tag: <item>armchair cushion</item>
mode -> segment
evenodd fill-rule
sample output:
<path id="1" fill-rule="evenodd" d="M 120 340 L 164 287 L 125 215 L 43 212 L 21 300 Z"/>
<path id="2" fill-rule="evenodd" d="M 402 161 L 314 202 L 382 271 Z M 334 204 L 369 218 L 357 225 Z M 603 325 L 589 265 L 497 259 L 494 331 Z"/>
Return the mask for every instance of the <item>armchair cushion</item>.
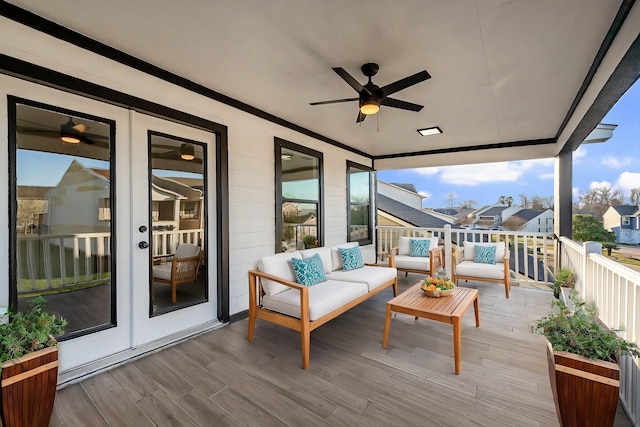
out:
<path id="1" fill-rule="evenodd" d="M 364 267 L 364 263 L 359 245 L 351 248 L 339 248 L 340 253 L 344 271 L 348 271 L 353 270 Z"/>
<path id="2" fill-rule="evenodd" d="M 327 277 L 324 268 L 320 255 L 316 253 L 308 259 L 302 259 L 292 258 L 291 260 L 295 274 L 296 274 L 297 282 L 305 286 L 311 286 L 326 281 Z"/>
<path id="3" fill-rule="evenodd" d="M 463 261 L 456 265 L 455 270 L 456 276 L 472 277 L 499 280 L 505 280 L 505 275 L 504 264 L 500 262 L 493 264 L 476 263 L 472 261 Z"/>
<path id="4" fill-rule="evenodd" d="M 429 251 L 430 247 L 431 239 L 410 239 L 410 256 L 415 257 L 429 257 Z"/>
<path id="5" fill-rule="evenodd" d="M 495 258 L 496 262 L 503 262 L 505 255 L 505 242 L 492 243 L 488 243 L 472 242 L 465 241 L 463 248 L 463 259 L 467 261 L 475 261 L 475 247 L 486 246 L 496 246 Z"/>
<path id="6" fill-rule="evenodd" d="M 475 254 L 474 261 L 475 263 L 490 264 L 496 264 L 496 246 L 475 246 Z"/>
<path id="7" fill-rule="evenodd" d="M 370 266 L 368 265 L 361 268 L 349 271 L 341 270 L 336 270 L 328 275 L 328 279 L 343 282 L 348 282 L 365 283 L 369 291 L 370 291 L 392 280 L 397 276 L 397 272 L 396 268 L 377 266 Z"/>
<path id="8" fill-rule="evenodd" d="M 154 265 L 153 268 L 153 276 L 154 278 L 163 280 L 167 281 L 171 280 L 171 276 L 172 264 L 170 263 L 164 263 L 166 264 Z"/>
<path id="9" fill-rule="evenodd" d="M 438 237 L 410 237 L 400 236 L 399 239 L 398 251 L 398 255 L 411 255 L 411 240 L 430 240 L 429 247 L 434 248 L 438 246 Z M 428 257 L 428 251 L 426 255 Z"/>
<path id="10" fill-rule="evenodd" d="M 180 243 L 177 247 L 174 256 L 177 258 L 188 258 L 196 256 L 200 253 L 200 246 L 192 244 Z"/>

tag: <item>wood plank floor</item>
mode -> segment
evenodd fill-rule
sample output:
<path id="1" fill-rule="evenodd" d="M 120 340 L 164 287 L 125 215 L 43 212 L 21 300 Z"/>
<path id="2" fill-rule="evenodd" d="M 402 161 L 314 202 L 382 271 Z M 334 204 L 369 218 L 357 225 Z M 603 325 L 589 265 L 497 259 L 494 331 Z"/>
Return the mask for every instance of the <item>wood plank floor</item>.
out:
<path id="1" fill-rule="evenodd" d="M 391 290 L 380 294 L 312 332 L 310 370 L 301 370 L 299 334 L 287 329 L 258 320 L 253 343 L 246 341 L 247 320 L 240 321 L 70 385 L 58 391 L 51 426 L 429 426 L 558 426 L 549 383 L 543 339 L 529 332 L 530 324 L 549 310 L 552 292 L 513 286 L 510 300 L 505 299 L 503 287 L 490 283 L 460 282 L 462 286 L 480 289 L 480 328 L 475 327 L 472 308 L 463 318 L 461 375 L 455 376 L 451 325 L 398 314 L 392 319 L 388 349 L 381 349 L 386 301 L 392 297 Z M 404 290 L 419 280 L 419 275 L 400 279 L 400 289 Z M 615 427 L 632 426 L 620 409 Z"/>

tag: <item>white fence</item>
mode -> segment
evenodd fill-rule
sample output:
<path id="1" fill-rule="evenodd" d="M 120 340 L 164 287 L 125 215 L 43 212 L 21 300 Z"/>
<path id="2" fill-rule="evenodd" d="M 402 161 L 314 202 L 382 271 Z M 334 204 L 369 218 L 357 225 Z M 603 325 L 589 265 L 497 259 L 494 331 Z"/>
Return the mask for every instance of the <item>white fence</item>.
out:
<path id="1" fill-rule="evenodd" d="M 17 240 L 17 267 L 18 293 L 20 294 L 72 289 L 104 283 L 110 281 L 111 237 L 110 233 L 84 233 L 64 235 L 37 235 L 19 236 Z M 190 243 L 203 246 L 204 229 L 153 231 L 152 256 L 173 254 L 178 243 Z"/>
<path id="2" fill-rule="evenodd" d="M 589 307 L 595 308 L 599 318 L 611 329 L 620 330 L 619 335 L 627 340 L 640 344 L 640 273 L 601 255 L 601 245 L 593 242 L 579 244 L 562 236 L 559 240 L 561 266 L 570 268 L 577 275 L 576 290 Z M 637 359 L 625 357 L 620 360 L 621 379 L 620 396 L 622 405 L 635 426 L 640 426 L 640 370 Z"/>
<path id="3" fill-rule="evenodd" d="M 485 242 L 504 242 L 511 252 L 511 267 L 515 281 L 521 282 L 546 284 L 554 282 L 552 273 L 556 268 L 556 246 L 553 234 L 549 233 L 484 230 L 454 229 L 449 226 L 442 228 L 431 228 L 388 226 L 377 226 L 378 260 L 384 261 L 390 250 L 398 246 L 399 236 L 418 237 L 435 236 L 439 238 L 440 244 L 445 246 L 446 267 L 447 273 L 451 275 L 451 248 L 455 245 L 462 247 L 464 241 Z"/>

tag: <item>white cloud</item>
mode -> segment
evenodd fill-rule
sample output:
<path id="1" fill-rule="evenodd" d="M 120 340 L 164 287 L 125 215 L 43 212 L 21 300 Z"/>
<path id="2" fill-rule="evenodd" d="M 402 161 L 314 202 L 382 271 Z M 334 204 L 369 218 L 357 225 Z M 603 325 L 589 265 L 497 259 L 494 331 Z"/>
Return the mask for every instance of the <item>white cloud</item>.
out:
<path id="1" fill-rule="evenodd" d="M 621 168 L 633 164 L 633 158 L 629 157 L 622 157 L 622 158 L 614 156 L 609 155 L 605 156 L 601 159 L 601 163 L 606 166 L 616 168 Z"/>
<path id="2" fill-rule="evenodd" d="M 431 193 L 424 191 L 419 191 L 418 193 L 422 196 L 426 198 L 430 198 L 432 196 Z"/>
<path id="3" fill-rule="evenodd" d="M 600 182 L 596 181 L 592 181 L 589 186 L 590 189 L 598 188 L 603 187 L 611 188 L 612 186 L 612 184 L 610 182 L 606 181 L 602 181 Z"/>
<path id="4" fill-rule="evenodd" d="M 615 187 L 627 192 L 631 189 L 640 187 L 640 173 L 630 172 L 623 172 L 619 177 L 616 182 Z"/>
<path id="5" fill-rule="evenodd" d="M 541 175 L 547 175 L 547 171 L 542 169 L 553 166 L 553 159 L 538 159 L 534 160 L 509 162 L 502 162 L 472 165 L 459 165 L 443 168 L 439 176 L 444 183 L 474 187 L 480 185 L 489 183 L 508 182 L 515 182 L 519 180 L 526 171 L 541 172 Z"/>
<path id="6" fill-rule="evenodd" d="M 409 172 L 414 172 L 420 175 L 431 176 L 435 175 L 440 172 L 441 167 L 427 167 L 423 168 L 410 169 Z"/>
<path id="7" fill-rule="evenodd" d="M 551 172 L 547 173 L 544 173 L 539 176 L 540 179 L 547 180 L 553 180 L 555 177 L 555 172 Z"/>
<path id="8" fill-rule="evenodd" d="M 587 155 L 587 149 L 585 148 L 581 145 L 578 149 L 573 152 L 572 156 L 572 160 L 575 161 L 579 160 L 583 158 Z"/>
<path id="9" fill-rule="evenodd" d="M 579 200 L 579 196 L 581 192 L 580 188 L 576 187 L 573 187 L 572 190 L 572 199 L 575 201 Z"/>

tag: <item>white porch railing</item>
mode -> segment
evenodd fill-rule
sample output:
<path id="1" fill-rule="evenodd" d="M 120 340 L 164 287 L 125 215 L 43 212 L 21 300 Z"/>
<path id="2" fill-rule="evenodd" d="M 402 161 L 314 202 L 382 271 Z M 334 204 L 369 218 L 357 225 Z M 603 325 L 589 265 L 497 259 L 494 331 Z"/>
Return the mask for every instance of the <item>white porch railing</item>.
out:
<path id="1" fill-rule="evenodd" d="M 553 234 L 549 233 L 485 230 L 454 229 L 449 226 L 442 228 L 430 228 L 391 226 L 377 226 L 378 260 L 384 261 L 391 248 L 398 246 L 399 236 L 416 237 L 436 236 L 445 247 L 446 267 L 447 273 L 451 276 L 451 245 L 462 246 L 464 241 L 485 242 L 504 242 L 511 252 L 511 268 L 515 277 L 514 280 L 523 283 L 530 283 L 547 284 L 553 282 L 552 271 L 555 271 L 556 261 L 556 249 Z"/>
<path id="2" fill-rule="evenodd" d="M 640 273 L 609 259 L 601 254 L 601 245 L 593 242 L 577 243 L 562 236 L 559 240 L 561 266 L 569 268 L 577 274 L 576 290 L 587 305 L 595 309 L 600 319 L 611 329 L 621 329 L 619 335 L 630 341 L 640 344 Z M 622 405 L 635 426 L 640 426 L 640 370 L 637 360 L 624 356 L 620 361 L 620 396 Z"/>
<path id="3" fill-rule="evenodd" d="M 18 294 L 52 292 L 91 286 L 108 282 L 110 278 L 111 237 L 110 233 L 84 233 L 64 235 L 37 235 L 19 236 L 17 240 L 17 266 Z M 153 256 L 173 254 L 178 243 L 204 244 L 204 229 L 160 231 L 153 233 Z"/>

